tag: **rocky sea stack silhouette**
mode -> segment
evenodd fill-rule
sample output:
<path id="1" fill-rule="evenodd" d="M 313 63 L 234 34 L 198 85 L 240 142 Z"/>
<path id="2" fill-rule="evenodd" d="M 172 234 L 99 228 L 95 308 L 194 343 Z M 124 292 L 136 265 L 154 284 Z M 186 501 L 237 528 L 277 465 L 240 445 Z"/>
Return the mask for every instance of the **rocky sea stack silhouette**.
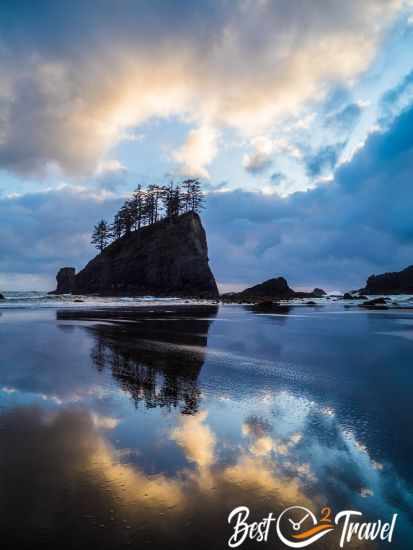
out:
<path id="1" fill-rule="evenodd" d="M 122 236 L 113 242 L 87 264 L 85 268 L 76 274 L 74 268 L 62 268 L 57 275 L 57 288 L 53 293 L 91 294 L 107 296 L 174 296 L 213 299 L 218 299 L 218 290 L 214 276 L 209 266 L 206 235 L 198 213 L 188 212 L 178 216 L 164 219 Z"/>
<path id="2" fill-rule="evenodd" d="M 279 300 L 287 300 L 297 298 L 320 298 L 326 295 L 325 290 L 316 287 L 312 292 L 297 292 L 290 288 L 287 281 L 284 277 L 277 277 L 264 281 L 264 282 L 248 288 L 240 292 L 234 292 L 226 293 L 221 296 L 222 301 L 232 303 L 238 303 L 249 302 L 253 303 L 257 302 Z"/>
<path id="3" fill-rule="evenodd" d="M 378 275 L 371 275 L 367 280 L 365 288 L 359 290 L 360 293 L 373 295 L 376 294 L 413 294 L 413 264 L 399 272 L 390 272 Z"/>

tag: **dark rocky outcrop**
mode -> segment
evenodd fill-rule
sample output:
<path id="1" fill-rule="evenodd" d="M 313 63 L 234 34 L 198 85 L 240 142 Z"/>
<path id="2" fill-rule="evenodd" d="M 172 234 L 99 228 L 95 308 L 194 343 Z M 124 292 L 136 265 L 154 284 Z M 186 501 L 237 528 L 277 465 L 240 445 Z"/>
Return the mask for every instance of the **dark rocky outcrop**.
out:
<path id="1" fill-rule="evenodd" d="M 319 288 L 315 288 L 312 293 L 313 297 L 320 298 L 326 296 L 327 294 L 324 290 Z"/>
<path id="2" fill-rule="evenodd" d="M 4 295 L 0 293 L 0 300 L 5 300 L 6 299 Z"/>
<path id="3" fill-rule="evenodd" d="M 366 287 L 360 290 L 361 293 L 372 295 L 377 294 L 413 294 L 413 264 L 400 272 L 391 272 L 378 275 L 371 275 L 367 280 Z"/>
<path id="4" fill-rule="evenodd" d="M 323 289 L 315 288 L 313 291 L 309 292 L 300 291 L 294 292 L 294 298 L 321 298 L 327 295 L 325 291 Z"/>
<path id="5" fill-rule="evenodd" d="M 373 300 L 368 300 L 359 305 L 359 307 L 370 309 L 388 309 L 387 302 L 391 301 L 387 298 L 380 297 L 382 298 L 371 299 Z"/>
<path id="6" fill-rule="evenodd" d="M 75 268 L 71 267 L 62 267 L 59 271 L 56 277 L 57 285 L 56 291 L 53 293 L 60 294 L 66 294 L 70 293 L 74 290 L 75 286 Z"/>
<path id="7" fill-rule="evenodd" d="M 179 296 L 214 299 L 218 297 L 217 285 L 208 263 L 208 255 L 206 235 L 198 214 L 190 212 L 171 219 L 165 219 L 124 236 L 110 244 L 75 276 L 71 290 L 73 294 L 92 294 L 112 296 L 140 296 L 144 295 L 165 296 Z M 57 293 L 61 291 L 58 283 Z"/>
<path id="8" fill-rule="evenodd" d="M 296 292 L 290 288 L 285 278 L 281 277 L 270 279 L 262 283 L 246 289 L 241 292 L 232 292 L 224 294 L 221 297 L 222 301 L 229 303 L 263 303 L 268 302 L 270 303 L 275 300 L 286 300 L 296 298 L 319 298 L 324 296 L 327 294 L 321 289 L 316 288 L 311 292 Z"/>
<path id="9" fill-rule="evenodd" d="M 223 294 L 221 297 L 222 300 L 228 302 L 245 302 L 266 301 L 270 301 L 274 299 L 288 299 L 294 297 L 295 293 L 288 285 L 286 279 L 282 277 L 270 279 L 262 283 L 246 289 L 244 291 L 236 293 L 234 292 Z"/>

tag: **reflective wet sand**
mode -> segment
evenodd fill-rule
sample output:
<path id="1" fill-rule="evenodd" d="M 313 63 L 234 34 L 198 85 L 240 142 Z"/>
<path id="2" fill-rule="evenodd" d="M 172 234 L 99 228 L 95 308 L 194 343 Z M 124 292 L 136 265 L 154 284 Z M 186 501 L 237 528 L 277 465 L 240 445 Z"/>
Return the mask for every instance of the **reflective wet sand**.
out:
<path id="1" fill-rule="evenodd" d="M 272 511 L 276 515 L 293 504 L 308 507 L 318 516 L 322 507 L 362 510 L 367 521 L 399 514 L 393 544 L 382 543 L 382 547 L 408 549 L 412 532 L 412 481 L 410 424 L 413 408 L 411 397 L 413 344 L 413 315 L 407 312 L 354 312 L 332 307 L 296 307 L 270 312 L 239 306 L 164 306 L 153 309 L 9 311 L 0 316 L 0 438 L 0 527 L 3 543 L 18 548 L 50 547 L 95 548 L 143 547 L 152 548 L 225 548 L 232 531 L 227 515 L 238 505 L 249 506 L 252 519 L 259 520 Z M 247 541 L 240 548 L 283 548 L 272 528 L 267 543 Z M 318 548 L 337 548 L 339 533 L 338 528 L 313 545 Z M 345 547 L 374 549 L 380 544 L 355 542 Z"/>

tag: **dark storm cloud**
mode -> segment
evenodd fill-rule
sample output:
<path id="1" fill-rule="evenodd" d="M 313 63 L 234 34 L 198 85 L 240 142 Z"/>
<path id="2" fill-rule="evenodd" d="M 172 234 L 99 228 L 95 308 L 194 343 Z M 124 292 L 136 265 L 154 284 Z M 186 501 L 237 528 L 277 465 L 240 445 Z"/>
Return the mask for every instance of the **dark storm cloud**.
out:
<path id="1" fill-rule="evenodd" d="M 333 183 L 304 193 L 297 193 L 286 198 L 247 192 L 239 190 L 231 193 L 211 194 L 205 216 L 208 230 L 210 254 L 219 281 L 254 283 L 276 275 L 285 275 L 293 285 L 320 285 L 347 289 L 360 287 L 369 274 L 401 268 L 413 263 L 413 225 L 412 221 L 413 201 L 412 183 L 413 159 L 413 107 L 396 119 L 388 131 L 371 135 L 365 145 L 348 164 L 343 165 L 337 172 Z"/>
<path id="2" fill-rule="evenodd" d="M 120 199 L 104 198 L 98 193 L 67 187 L 60 190 L 28 194 L 17 197 L 0 197 L 0 273 L 39 274 L 53 278 L 58 268 L 69 264 L 81 268 L 90 258 L 94 251 L 89 243 L 91 231 L 94 223 L 103 217 L 110 219 L 121 203 Z"/>

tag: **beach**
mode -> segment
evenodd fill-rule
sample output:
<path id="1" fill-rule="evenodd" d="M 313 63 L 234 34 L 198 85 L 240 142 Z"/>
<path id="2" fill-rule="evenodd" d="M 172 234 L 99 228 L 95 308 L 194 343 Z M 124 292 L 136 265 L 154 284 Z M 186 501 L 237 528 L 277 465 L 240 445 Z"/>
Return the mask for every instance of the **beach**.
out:
<path id="1" fill-rule="evenodd" d="M 0 340 L 2 363 L 0 372 L 1 486 L 1 537 L 12 546 L 21 548 L 38 545 L 64 547 L 226 548 L 233 531 L 227 517 L 236 506 L 247 505 L 256 520 L 296 504 L 317 510 L 326 505 L 335 510 L 359 509 L 367 520 L 398 514 L 393 548 L 406 549 L 412 529 L 411 494 L 412 481 L 410 423 L 413 411 L 410 389 L 413 342 L 413 310 L 366 311 L 359 308 L 344 309 L 342 302 L 324 302 L 314 306 L 293 305 L 267 312 L 253 306 L 144 300 L 126 303 L 75 303 L 69 300 L 27 302 L 27 295 L 11 307 L 6 304 L 0 310 Z M 317 543 L 320 548 L 337 548 L 339 533 L 334 532 Z M 261 542 L 245 541 L 243 548 L 263 547 Z M 270 531 L 268 547 L 277 547 L 276 535 Z"/>

